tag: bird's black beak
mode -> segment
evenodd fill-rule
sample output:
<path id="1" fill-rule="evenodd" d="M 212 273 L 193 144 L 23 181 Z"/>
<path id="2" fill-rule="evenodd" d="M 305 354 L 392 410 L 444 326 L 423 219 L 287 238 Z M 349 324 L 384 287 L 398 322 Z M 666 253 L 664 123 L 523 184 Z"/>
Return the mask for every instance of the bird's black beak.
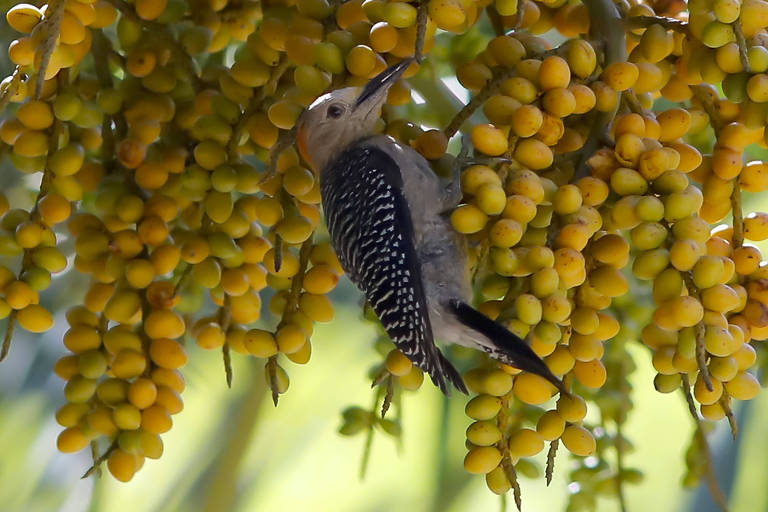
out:
<path id="1" fill-rule="evenodd" d="M 371 110 L 383 103 L 391 86 L 401 77 L 413 61 L 413 58 L 407 58 L 399 63 L 388 68 L 372 79 L 367 83 L 358 97 L 355 103 L 355 109 L 366 106 L 369 106 Z"/>

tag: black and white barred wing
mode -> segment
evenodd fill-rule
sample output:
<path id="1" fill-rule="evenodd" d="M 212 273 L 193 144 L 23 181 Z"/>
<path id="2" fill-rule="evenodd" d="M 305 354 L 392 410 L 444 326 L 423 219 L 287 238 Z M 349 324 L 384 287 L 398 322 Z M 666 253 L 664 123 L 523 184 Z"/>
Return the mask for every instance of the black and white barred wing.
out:
<path id="1" fill-rule="evenodd" d="M 321 191 L 326 218 L 333 245 L 344 269 L 352 280 L 365 295 L 395 345 L 415 364 L 428 373 L 440 390 L 447 391 L 446 377 L 460 389 L 464 388 L 461 377 L 435 346 L 419 264 L 413 240 L 413 227 L 407 204 L 402 192 L 402 177 L 395 161 L 382 150 L 367 146 L 353 146 L 347 150 L 322 173 Z"/>

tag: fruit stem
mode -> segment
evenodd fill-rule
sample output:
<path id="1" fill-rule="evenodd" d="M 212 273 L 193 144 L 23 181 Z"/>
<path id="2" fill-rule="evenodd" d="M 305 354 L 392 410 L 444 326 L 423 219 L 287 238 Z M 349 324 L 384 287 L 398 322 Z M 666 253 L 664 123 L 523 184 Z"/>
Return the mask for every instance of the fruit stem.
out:
<path id="1" fill-rule="evenodd" d="M 741 188 L 738 177 L 734 179 L 734 187 L 731 196 L 731 200 L 733 220 L 733 235 L 732 237 L 733 249 L 736 249 L 742 246 L 744 241 L 744 223 L 742 207 Z"/>
<path id="2" fill-rule="evenodd" d="M 20 70 L 20 65 L 16 65 L 11 75 L 11 79 L 4 88 L 0 92 L 0 114 L 2 114 L 10 99 L 16 92 L 22 80 L 23 75 Z"/>
<path id="3" fill-rule="evenodd" d="M 273 403 L 276 408 L 279 396 L 276 366 L 277 368 L 277 354 L 269 358 L 266 364 L 265 369 L 269 377 L 269 380 Z"/>
<path id="4" fill-rule="evenodd" d="M 618 9 L 612 0 L 584 0 L 591 21 L 590 32 L 590 37 L 602 43 L 604 56 L 602 64 L 604 68 L 613 63 L 626 61 L 626 35 L 624 29 L 624 21 Z M 574 181 L 590 174 L 586 163 L 589 157 L 593 154 L 606 138 L 609 126 L 615 117 L 621 102 L 621 92 L 615 108 L 608 112 L 598 112 L 593 119 L 591 128 L 585 144 L 579 151 L 575 168 Z"/>
<path id="5" fill-rule="evenodd" d="M 732 435 L 733 440 L 737 438 L 739 430 L 737 421 L 731 407 L 731 403 L 730 396 L 725 388 L 724 388 L 721 396 L 719 400 L 719 404 L 723 409 L 725 413 L 728 420 Z"/>
<path id="6" fill-rule="evenodd" d="M 646 28 L 652 25 L 659 25 L 666 29 L 677 31 L 685 34 L 689 34 L 689 23 L 674 18 L 659 16 L 633 16 L 626 19 L 626 24 L 627 28 Z"/>
<path id="7" fill-rule="evenodd" d="M 690 391 L 690 382 L 687 374 L 682 373 L 682 385 L 681 389 L 685 397 L 689 411 L 696 424 L 695 436 L 705 457 L 705 475 L 710 493 L 714 501 L 723 512 L 728 512 L 729 509 L 727 499 L 719 485 L 714 469 L 712 456 L 710 448 L 703 430 L 703 422 L 697 412 L 695 403 Z"/>
<path id="8" fill-rule="evenodd" d="M 230 297 L 225 293 L 223 306 L 219 308 L 218 315 L 218 322 L 225 336 L 229 328 L 231 321 Z M 232 388 L 233 374 L 231 360 L 230 347 L 226 340 L 222 348 L 222 354 L 226 381 L 228 388 Z"/>
<path id="9" fill-rule="evenodd" d="M 559 445 L 559 439 L 555 439 L 550 442 L 550 446 L 547 455 L 547 459 L 545 471 L 546 483 L 548 487 L 552 480 L 554 472 L 555 462 L 557 452 Z"/>
<path id="10" fill-rule="evenodd" d="M 15 310 L 10 313 L 8 318 L 8 322 L 2 346 L 0 350 L 0 362 L 6 358 L 9 351 L 15 328 L 16 322 L 16 312 Z"/>
<path id="11" fill-rule="evenodd" d="M 35 81 L 34 99 L 39 99 L 42 93 L 43 86 L 47 69 L 57 41 L 59 38 L 60 27 L 64 12 L 66 0 L 52 0 L 48 6 L 44 22 L 37 25 L 32 33 L 32 37 L 42 36 L 37 52 L 40 56 L 39 64 L 37 66 L 37 77 Z"/>
<path id="12" fill-rule="evenodd" d="M 417 29 L 415 42 L 414 55 L 416 62 L 420 65 L 424 58 L 423 52 L 425 41 L 426 31 L 428 20 L 428 0 L 422 0 L 418 6 L 417 17 L 416 21 L 417 25 Z"/>
<path id="13" fill-rule="evenodd" d="M 740 20 L 739 18 L 731 24 L 733 28 L 739 50 L 740 61 L 744 72 L 750 73 L 751 71 L 747 50 L 747 45 Z"/>
<path id="14" fill-rule="evenodd" d="M 695 324 L 696 344 L 695 350 L 698 369 L 707 389 L 713 391 L 713 386 L 709 372 L 706 363 L 705 328 L 703 320 Z M 683 272 L 683 278 L 687 289 L 690 296 L 700 302 L 700 296 L 699 291 L 694 282 L 691 272 Z"/>
<path id="15" fill-rule="evenodd" d="M 92 466 L 81 476 L 81 479 L 85 479 L 95 473 L 100 467 L 103 462 L 110 456 L 112 452 L 118 448 L 118 443 L 117 439 L 115 439 L 103 454 L 94 459 Z"/>

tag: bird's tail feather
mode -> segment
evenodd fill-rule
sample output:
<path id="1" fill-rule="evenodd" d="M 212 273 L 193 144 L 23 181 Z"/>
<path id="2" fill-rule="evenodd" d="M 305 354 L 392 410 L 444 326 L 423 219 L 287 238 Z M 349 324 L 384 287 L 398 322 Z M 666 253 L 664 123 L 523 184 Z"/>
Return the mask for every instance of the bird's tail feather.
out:
<path id="1" fill-rule="evenodd" d="M 495 349 L 488 352 L 493 356 L 502 356 L 502 362 L 509 360 L 517 367 L 525 371 L 536 374 L 552 383 L 563 393 L 568 393 L 563 384 L 550 370 L 546 364 L 530 347 L 527 343 L 499 323 L 494 321 L 464 302 L 457 300 L 451 300 L 450 307 L 462 323 L 486 336 L 495 345 Z"/>
<path id="2" fill-rule="evenodd" d="M 448 386 L 444 382 L 443 378 L 446 378 L 457 389 L 466 395 L 468 391 L 462 377 L 453 365 L 438 349 L 439 359 L 440 357 L 441 373 L 441 381 L 443 381 L 441 389 L 446 395 L 449 394 Z"/>

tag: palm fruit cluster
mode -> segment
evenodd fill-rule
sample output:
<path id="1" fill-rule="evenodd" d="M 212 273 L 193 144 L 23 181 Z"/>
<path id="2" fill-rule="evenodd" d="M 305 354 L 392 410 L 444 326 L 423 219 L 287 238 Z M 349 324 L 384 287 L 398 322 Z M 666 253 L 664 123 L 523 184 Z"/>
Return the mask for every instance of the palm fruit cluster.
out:
<path id="1" fill-rule="evenodd" d="M 3 115 L 0 131 L 2 157 L 36 190 L 30 203 L 0 198 L 0 313 L 8 322 L 2 355 L 8 354 L 15 326 L 38 333 L 51 329 L 54 315 L 39 303 L 53 276 L 71 267 L 91 280 L 88 289 L 66 312 L 65 350 L 54 370 L 65 382 L 58 447 L 66 453 L 92 447 L 95 468 L 105 461 L 113 477 L 127 482 L 148 458 L 161 457 L 163 435 L 183 408 L 183 367 L 193 346 L 222 353 L 229 381 L 232 352 L 264 359 L 265 378 L 275 400 L 290 387 L 286 366 L 310 361 L 313 324 L 334 319 L 329 294 L 344 274 L 322 229 L 318 176 L 298 155 L 292 131 L 303 109 L 326 90 L 362 84 L 388 66 L 413 55 L 418 59 L 389 93 L 380 129 L 419 150 L 441 174 L 455 164 L 447 150 L 453 135 L 466 134 L 475 152 L 461 176 L 464 201 L 450 216 L 455 229 L 468 237 L 479 308 L 526 340 L 573 392 L 558 397 L 549 382 L 471 351 L 455 351 L 469 389 L 466 470 L 484 475 L 491 492 L 521 494 L 516 475 L 537 475 L 536 455 L 547 450 L 546 475 L 550 479 L 559 444 L 583 461 L 569 476 L 582 490 L 570 496 L 573 510 L 592 507 L 595 497 L 640 480 L 640 473 L 609 456 L 632 449 L 620 430 L 631 408 L 629 376 L 635 365 L 625 346 L 638 340 L 649 348 L 658 392 L 682 391 L 694 406 L 699 454 L 707 451 L 702 421 L 728 419 L 735 430 L 732 408 L 760 391 L 753 367 L 768 331 L 768 278 L 757 243 L 768 238 L 768 213 L 742 211 L 752 194 L 768 189 L 768 163 L 755 159 L 755 148 L 765 147 L 768 116 L 768 4 L 762 0 L 647 3 L 633 1 L 429 0 L 413 3 L 383 0 L 267 2 L 248 0 L 52 0 L 46 4 L 9 4 L 5 19 L 18 36 L 8 45 L 13 68 L 0 86 Z M 424 375 L 383 337 L 375 344 L 383 362 L 370 370 L 377 387 L 373 408 L 347 408 L 341 433 L 373 432 L 374 425 L 399 436 L 399 423 L 382 417 L 391 403 L 400 404 L 400 390 L 418 390 Z M 474 98 L 457 112 L 428 112 L 411 104 L 412 85 L 429 106 L 457 104 L 436 83 L 453 76 Z M 689 484 L 706 470 L 707 456 L 689 456 Z M 74 242 L 73 262 L 62 248 L 62 236 Z"/>

